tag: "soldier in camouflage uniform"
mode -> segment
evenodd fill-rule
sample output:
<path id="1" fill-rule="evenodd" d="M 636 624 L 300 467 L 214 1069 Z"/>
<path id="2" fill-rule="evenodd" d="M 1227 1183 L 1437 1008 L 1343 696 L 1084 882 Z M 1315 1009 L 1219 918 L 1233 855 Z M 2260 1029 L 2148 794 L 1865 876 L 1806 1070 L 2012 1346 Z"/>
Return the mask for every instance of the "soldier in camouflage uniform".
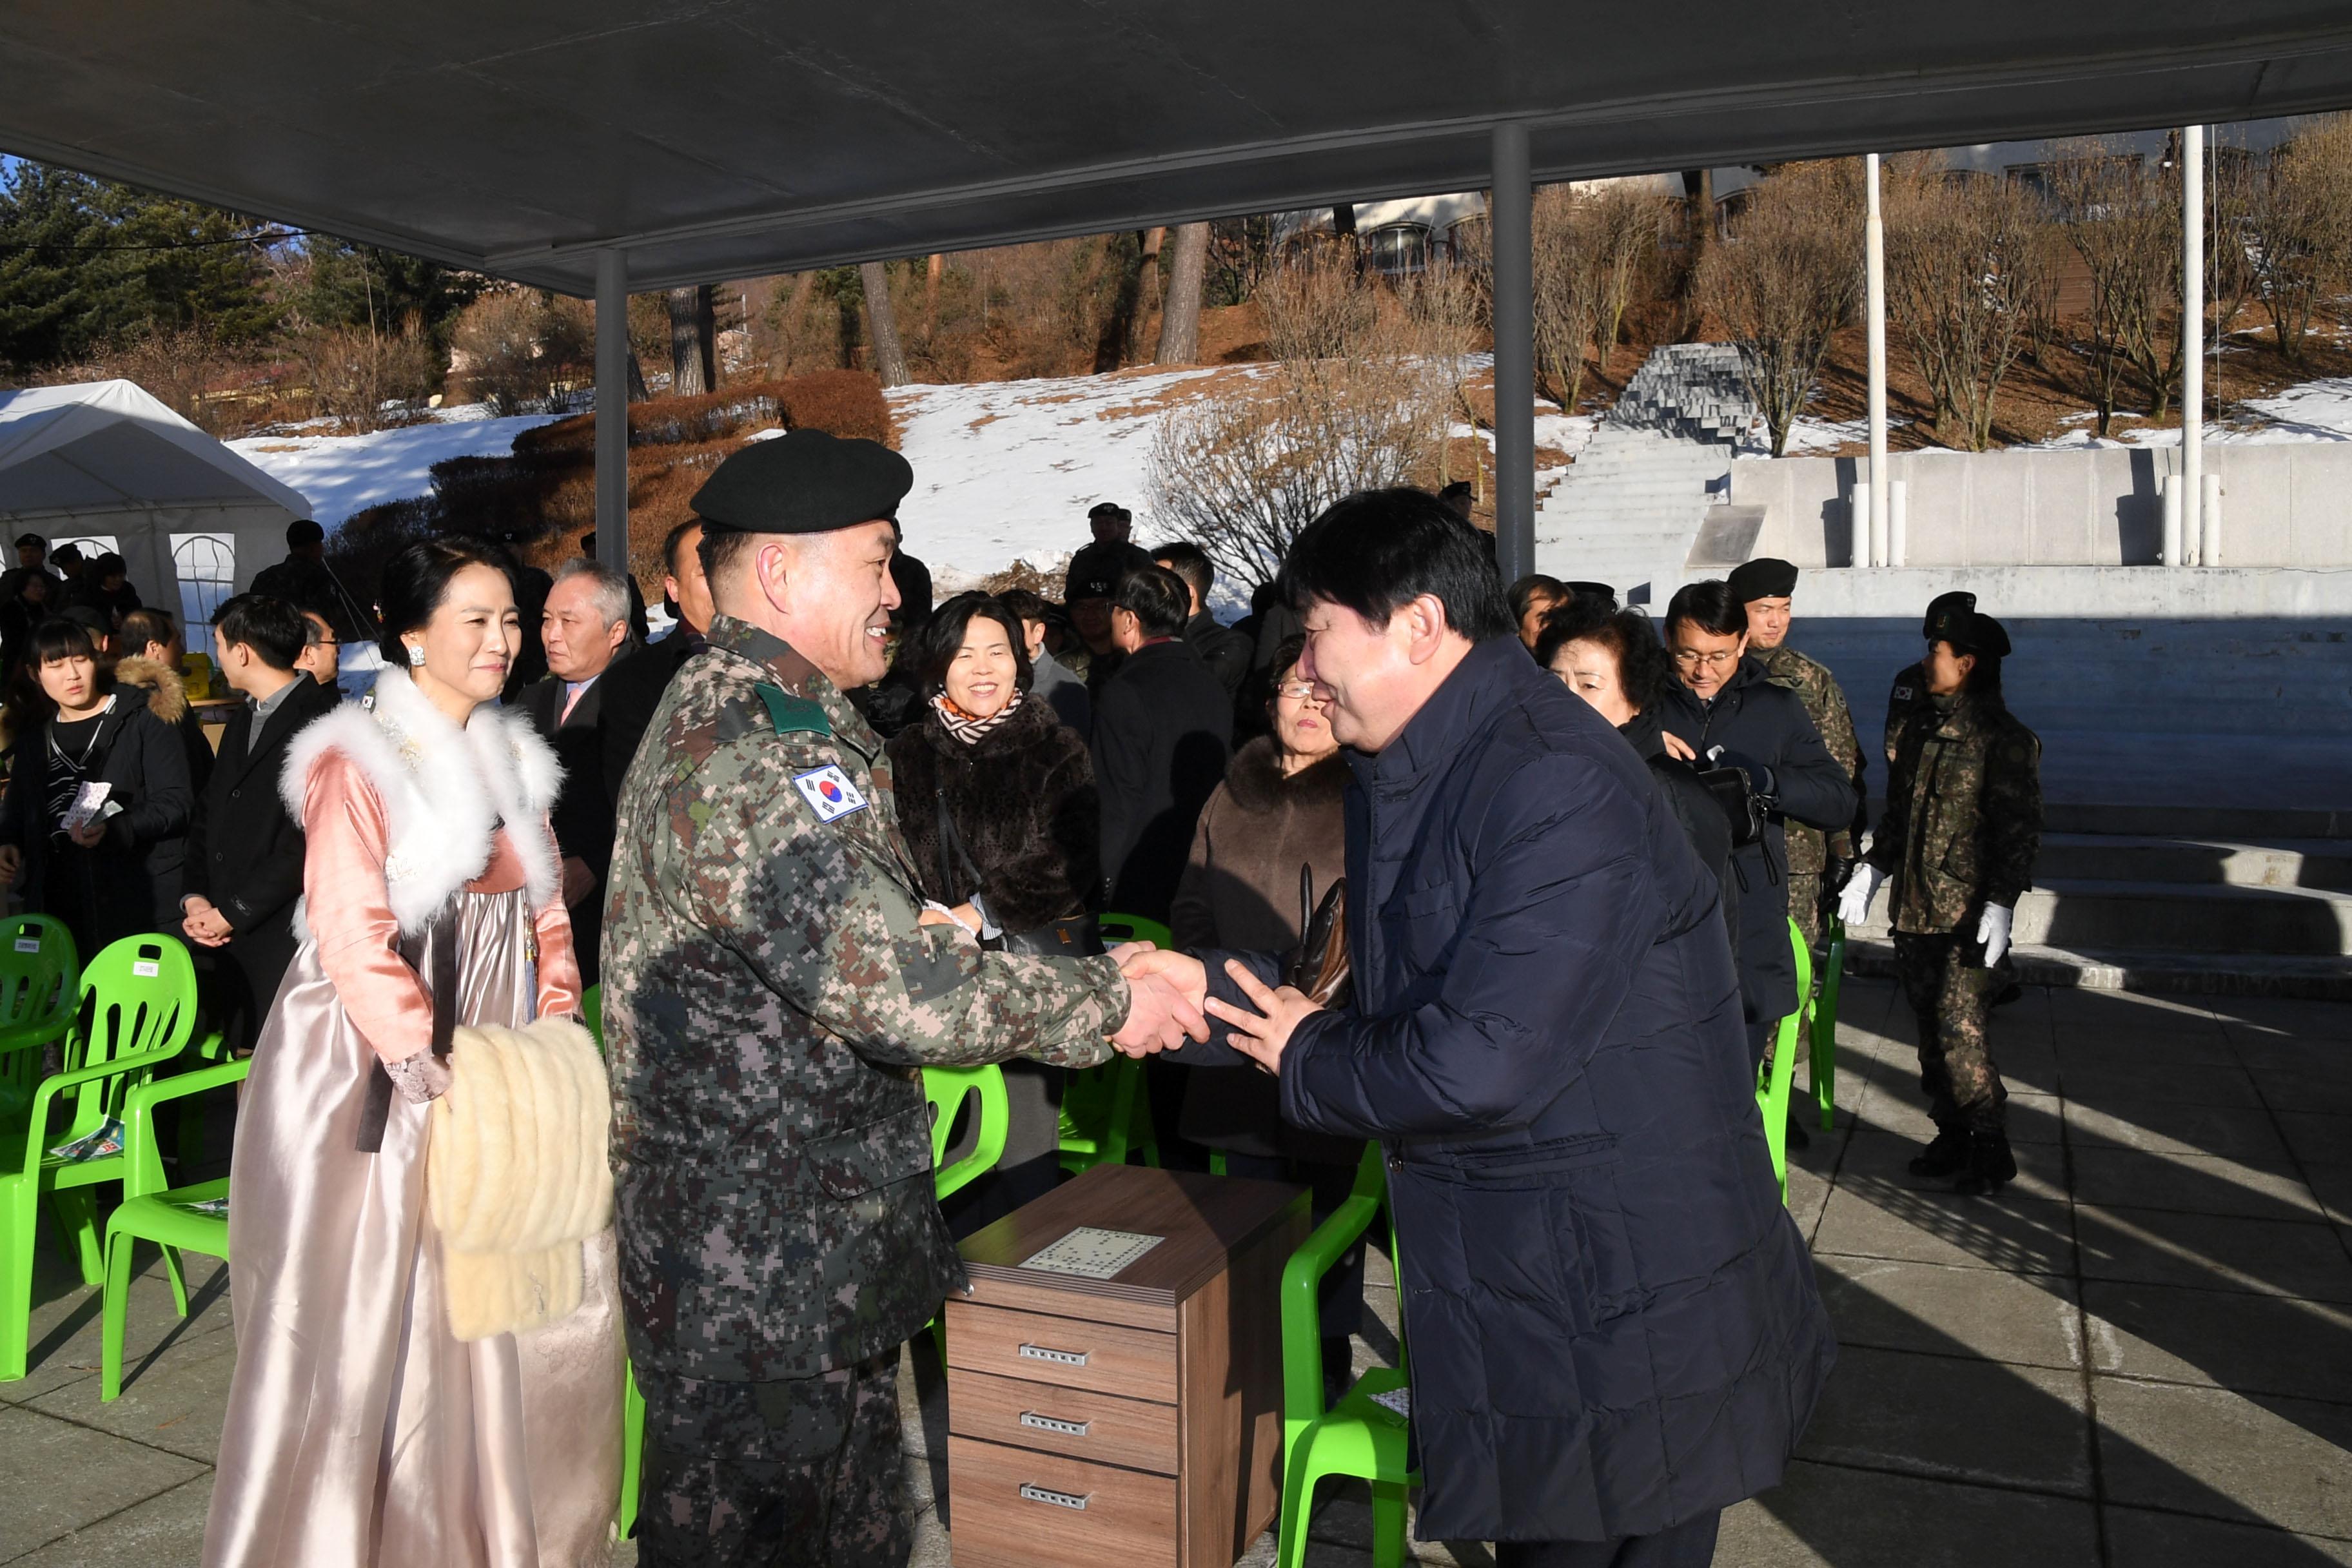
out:
<path id="1" fill-rule="evenodd" d="M 1885 736 L 1885 753 L 1890 767 L 1895 759 L 1898 739 L 1906 721 L 1915 710 L 1928 706 L 1924 663 L 1915 663 L 1897 673 L 1891 687 Z M 1922 637 L 1932 644 L 1940 617 L 1948 614 L 1974 612 L 1977 598 L 1971 592 L 1953 591 L 1931 599 L 1923 626 Z"/>
<path id="2" fill-rule="evenodd" d="M 1923 1177 L 1958 1176 L 1961 1191 L 1992 1191 L 2016 1174 L 2004 1125 L 2005 1090 L 1988 1043 L 1989 1008 L 2014 973 L 2008 951 L 2014 905 L 2030 887 L 2042 826 L 2038 738 L 2009 713 L 2000 699 L 2000 667 L 2010 642 L 1997 620 L 1969 609 L 1948 606 L 1935 618 L 1922 679 L 1926 699 L 1908 713 L 1895 748 L 1885 813 L 1864 866 L 1847 889 L 1843 908 L 1849 923 L 1857 922 L 1881 880 L 1891 879 L 1895 952 L 1905 993 L 1917 1017 L 1922 1082 L 1938 1133 L 1909 1168 Z"/>
<path id="3" fill-rule="evenodd" d="M 1786 822 L 1786 842 L 1789 913 L 1812 948 L 1821 948 L 1826 900 L 1834 899 L 1853 868 L 1866 794 L 1866 764 L 1842 689 L 1829 668 L 1787 645 L 1790 604 L 1799 569 L 1784 560 L 1759 557 L 1730 572 L 1727 581 L 1733 598 L 1746 606 L 1748 619 L 1748 651 L 1774 682 L 1796 692 L 1830 753 L 1848 773 L 1857 794 L 1855 823 L 1827 833 L 1793 819 Z"/>
<path id="4" fill-rule="evenodd" d="M 985 952 L 958 925 L 925 910 L 907 866 L 882 746 L 842 694 L 882 672 L 891 516 L 912 479 L 905 460 L 877 445 L 797 432 L 732 455 L 695 498 L 718 614 L 702 652 L 673 679 L 624 783 L 604 940 L 604 1026 L 614 1094 L 613 1141 L 628 1341 L 646 1410 L 640 1563 L 897 1568 L 908 1556 L 897 1386 L 898 1348 L 963 1278 L 933 1195 L 929 1116 L 918 1068 L 1027 1057 L 1074 1067 L 1104 1060 L 1116 1030 L 1152 1030 L 1150 982 L 1131 992 L 1112 958 L 1052 959 Z"/>

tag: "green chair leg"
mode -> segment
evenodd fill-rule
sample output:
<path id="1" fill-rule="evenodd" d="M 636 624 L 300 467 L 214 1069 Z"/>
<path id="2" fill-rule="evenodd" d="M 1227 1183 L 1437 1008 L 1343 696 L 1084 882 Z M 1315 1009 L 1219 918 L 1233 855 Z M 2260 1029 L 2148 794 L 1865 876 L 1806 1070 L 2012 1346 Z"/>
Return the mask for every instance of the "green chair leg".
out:
<path id="1" fill-rule="evenodd" d="M 105 1272 L 100 1234 L 96 1209 L 96 1193 L 89 1188 L 54 1192 L 52 1204 L 60 1232 L 60 1244 L 68 1258 L 79 1265 L 85 1285 L 99 1286 L 104 1283 Z"/>
<path id="2" fill-rule="evenodd" d="M 1402 1568 L 1407 1524 L 1406 1512 L 1406 1489 L 1401 1484 L 1375 1483 L 1372 1489 L 1372 1551 L 1375 1568 Z"/>
<path id="3" fill-rule="evenodd" d="M 120 1395 L 121 1381 L 129 1289 L 136 1241 L 131 1236 L 118 1233 L 107 1238 L 107 1279 L 102 1305 L 102 1345 L 101 1401 L 110 1403 Z M 181 1315 L 185 1316 L 185 1306 L 183 1300 Z"/>
<path id="4" fill-rule="evenodd" d="M 21 1380 L 26 1376 L 28 1349 L 31 1281 L 38 1210 L 32 1184 L 22 1179 L 0 1183 L 0 1383 Z"/>
<path id="5" fill-rule="evenodd" d="M 1811 1075 L 1813 1094 L 1818 1105 L 1822 1131 L 1834 1130 L 1836 1035 L 1839 1002 L 1847 939 L 1843 922 L 1833 921 L 1824 959 L 1824 973 L 1811 1026 Z"/>
<path id="6" fill-rule="evenodd" d="M 189 1303 L 183 1263 L 177 1247 L 163 1245 L 161 1249 L 167 1275 L 173 1292 L 175 1307 L 179 1316 L 184 1319 L 189 1315 Z"/>
<path id="7" fill-rule="evenodd" d="M 624 1416 L 624 1463 L 617 1519 L 618 1534 L 624 1539 L 633 1537 L 637 1516 L 642 1479 L 642 1467 L 646 1405 L 630 1367 L 626 1373 Z"/>

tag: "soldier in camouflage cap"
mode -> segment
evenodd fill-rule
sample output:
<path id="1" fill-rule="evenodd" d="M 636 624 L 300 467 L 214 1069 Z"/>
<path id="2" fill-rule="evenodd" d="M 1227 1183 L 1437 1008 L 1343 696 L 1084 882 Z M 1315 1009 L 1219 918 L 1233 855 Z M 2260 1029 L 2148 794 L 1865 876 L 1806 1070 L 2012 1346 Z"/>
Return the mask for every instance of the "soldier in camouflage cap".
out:
<path id="1" fill-rule="evenodd" d="M 1893 937 L 1899 976 L 1917 1019 L 1922 1079 L 1938 1134 L 1909 1167 L 1916 1175 L 1958 1178 L 1962 1191 L 1990 1192 L 2013 1177 L 2016 1168 L 2005 1131 L 2005 1090 L 1989 1047 L 1990 1007 L 2014 974 L 2009 951 L 2015 904 L 2030 887 L 2042 826 L 2038 738 L 2007 711 L 2000 694 L 2000 666 L 2011 647 L 1999 622 L 1970 608 L 1948 604 L 1931 617 L 1920 701 L 1906 713 L 1895 750 L 1886 809 L 1865 862 L 1845 890 L 1841 911 L 1850 925 L 1860 922 L 1880 882 L 1890 879 Z"/>
<path id="2" fill-rule="evenodd" d="M 1727 575 L 1732 598 L 1745 605 L 1748 616 L 1748 651 L 1773 682 L 1796 691 L 1826 747 L 1854 784 L 1857 805 L 1853 825 L 1826 833 L 1791 818 L 1786 827 L 1789 912 L 1811 947 L 1821 948 L 1826 900 L 1833 900 L 1852 872 L 1865 798 L 1866 759 L 1860 747 L 1846 700 L 1832 671 L 1788 644 L 1792 598 L 1800 569 L 1784 560 L 1761 558 L 1745 563 Z"/>
<path id="3" fill-rule="evenodd" d="M 1022 1055 L 1061 1065 L 1092 1066 L 1118 1045 L 1165 1037 L 1175 1004 L 1150 980 L 1129 988 L 1113 958 L 1055 959 L 984 952 L 957 923 L 924 908 L 906 860 L 882 746 L 842 695 L 883 673 L 895 509 L 912 481 L 905 459 L 877 445 L 800 431 L 735 453 L 697 495 L 702 554 L 717 608 L 708 644 L 671 681 L 623 787 L 604 935 L 604 1026 L 614 1092 L 613 1140 L 627 1335 L 646 1410 L 639 1561 L 646 1564 L 903 1564 L 910 1533 L 900 1499 L 898 1350 L 962 1277 L 933 1196 L 929 1117 L 918 1070 L 925 1063 L 981 1063 Z"/>

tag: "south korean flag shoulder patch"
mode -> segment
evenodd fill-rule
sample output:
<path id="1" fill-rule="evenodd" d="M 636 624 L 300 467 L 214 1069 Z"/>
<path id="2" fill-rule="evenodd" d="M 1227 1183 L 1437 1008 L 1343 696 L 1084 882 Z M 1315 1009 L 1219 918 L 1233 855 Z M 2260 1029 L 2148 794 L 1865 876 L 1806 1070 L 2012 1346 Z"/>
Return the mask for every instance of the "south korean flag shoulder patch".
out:
<path id="1" fill-rule="evenodd" d="M 838 764 L 832 764 L 794 776 L 793 782 L 821 823 L 831 823 L 842 817 L 866 809 L 869 804 Z"/>

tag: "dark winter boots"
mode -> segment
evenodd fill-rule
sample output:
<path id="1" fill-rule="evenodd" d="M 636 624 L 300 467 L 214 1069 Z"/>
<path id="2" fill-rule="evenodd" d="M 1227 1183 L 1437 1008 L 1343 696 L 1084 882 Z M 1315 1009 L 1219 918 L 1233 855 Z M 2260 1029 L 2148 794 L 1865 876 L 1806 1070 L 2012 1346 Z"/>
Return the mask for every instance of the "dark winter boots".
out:
<path id="1" fill-rule="evenodd" d="M 1978 1130 L 1970 1133 L 1966 1172 L 1955 1184 L 1955 1191 L 1972 1195 L 1995 1192 L 2017 1175 L 2017 1165 L 2009 1142 L 2001 1130 Z"/>
<path id="2" fill-rule="evenodd" d="M 1928 1178 L 1942 1178 L 1954 1175 L 1968 1167 L 1969 1154 L 1969 1134 L 1963 1126 L 1940 1124 L 1937 1136 L 1920 1153 L 1910 1161 L 1907 1168 L 1913 1175 Z"/>

